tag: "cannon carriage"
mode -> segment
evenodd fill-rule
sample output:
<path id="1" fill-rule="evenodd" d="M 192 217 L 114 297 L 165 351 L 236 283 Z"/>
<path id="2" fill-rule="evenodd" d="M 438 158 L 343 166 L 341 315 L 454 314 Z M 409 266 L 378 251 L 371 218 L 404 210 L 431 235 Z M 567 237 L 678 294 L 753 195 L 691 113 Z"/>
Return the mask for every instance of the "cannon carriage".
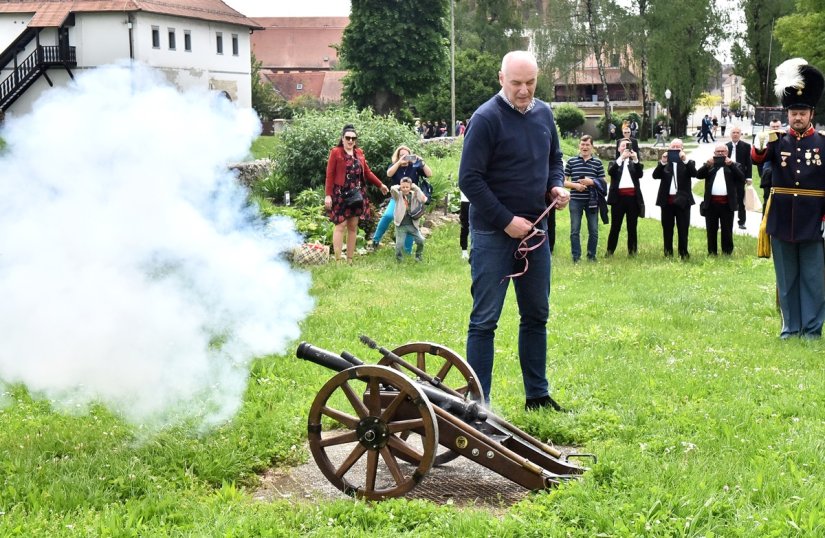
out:
<path id="1" fill-rule="evenodd" d="M 414 342 L 389 351 L 363 335 L 361 341 L 382 354 L 378 364 L 367 364 L 348 352 L 336 354 L 304 342 L 297 347 L 296 356 L 338 372 L 322 386 L 311 407 L 308 419 L 309 449 L 324 476 L 338 489 L 351 496 L 372 500 L 403 496 L 425 478 L 433 466 L 446 464 L 461 455 L 530 490 L 541 490 L 580 476 L 587 468 L 576 463 L 581 458 L 596 458 L 588 454 L 563 454 L 555 448 L 536 439 L 483 406 L 480 386 L 472 369 L 458 354 L 443 346 L 426 342 Z"/>

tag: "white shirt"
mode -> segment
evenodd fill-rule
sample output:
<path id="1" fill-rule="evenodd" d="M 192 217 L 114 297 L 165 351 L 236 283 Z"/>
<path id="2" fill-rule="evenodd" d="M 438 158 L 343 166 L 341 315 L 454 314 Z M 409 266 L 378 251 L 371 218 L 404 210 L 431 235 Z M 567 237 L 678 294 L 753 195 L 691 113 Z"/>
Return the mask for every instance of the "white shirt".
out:
<path id="1" fill-rule="evenodd" d="M 618 188 L 623 189 L 635 188 L 632 179 L 630 172 L 629 173 L 628 159 L 623 160 L 620 158 L 615 162 L 622 166 L 622 172 Z"/>
<path id="2" fill-rule="evenodd" d="M 679 164 L 674 162 L 672 166 L 673 166 L 673 170 L 672 179 L 669 192 L 669 195 L 675 195 L 677 191 L 677 165 Z"/>
<path id="3" fill-rule="evenodd" d="M 711 193 L 712 196 L 727 196 L 728 194 L 725 178 L 724 167 L 718 169 L 714 177 Z"/>

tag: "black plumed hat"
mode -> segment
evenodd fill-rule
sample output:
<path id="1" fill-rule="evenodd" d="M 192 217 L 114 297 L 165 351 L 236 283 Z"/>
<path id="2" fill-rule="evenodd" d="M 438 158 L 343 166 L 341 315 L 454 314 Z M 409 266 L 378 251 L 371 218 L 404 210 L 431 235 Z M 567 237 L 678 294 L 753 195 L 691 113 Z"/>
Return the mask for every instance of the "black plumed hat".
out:
<path id="1" fill-rule="evenodd" d="M 803 58 L 793 58 L 782 63 L 776 69 L 775 93 L 781 100 L 783 108 L 815 108 L 825 89 L 825 79 L 821 71 L 810 65 Z"/>

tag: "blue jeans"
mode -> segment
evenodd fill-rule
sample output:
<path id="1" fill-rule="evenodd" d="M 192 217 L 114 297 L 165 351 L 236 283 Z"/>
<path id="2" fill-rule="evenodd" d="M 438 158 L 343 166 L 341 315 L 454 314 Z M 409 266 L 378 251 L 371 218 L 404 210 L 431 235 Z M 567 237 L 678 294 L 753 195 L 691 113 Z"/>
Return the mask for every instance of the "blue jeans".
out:
<path id="1" fill-rule="evenodd" d="M 467 337 L 467 360 L 476 373 L 486 401 L 490 401 L 494 352 L 495 333 L 509 286 L 510 279 L 502 280 L 504 276 L 524 270 L 524 260 L 517 260 L 513 257 L 520 240 L 511 238 L 502 231 L 489 231 L 471 230 L 471 240 L 472 248 L 470 258 L 472 281 L 471 291 L 473 302 Z M 549 312 L 549 300 L 551 265 L 551 255 L 547 241 L 526 256 L 529 263 L 527 272 L 513 280 L 520 317 L 518 337 L 518 352 L 526 397 L 530 399 L 548 395 L 548 384 L 546 374 L 547 323 Z"/>
<path id="2" fill-rule="evenodd" d="M 380 242 L 383 236 L 386 232 L 389 226 L 393 222 L 395 206 L 395 199 L 390 199 L 389 203 L 377 225 L 373 238 L 373 242 L 377 243 Z M 412 236 L 407 236 L 404 247 L 405 252 L 409 254 L 412 252 L 413 239 Z"/>
<path id="3" fill-rule="evenodd" d="M 571 225 L 571 230 L 570 235 L 572 259 L 575 262 L 579 260 L 581 256 L 581 250 L 580 235 L 582 216 L 582 212 L 586 215 L 588 231 L 587 254 L 588 259 L 595 260 L 598 241 L 598 208 L 588 209 L 589 200 L 570 199 L 569 206 Z"/>

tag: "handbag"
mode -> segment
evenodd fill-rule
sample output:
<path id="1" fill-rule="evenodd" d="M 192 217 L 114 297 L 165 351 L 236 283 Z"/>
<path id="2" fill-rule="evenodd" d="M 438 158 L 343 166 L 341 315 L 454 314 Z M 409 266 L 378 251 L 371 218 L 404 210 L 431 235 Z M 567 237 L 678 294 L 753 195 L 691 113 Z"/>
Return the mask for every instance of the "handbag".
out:
<path id="1" fill-rule="evenodd" d="M 342 191 L 343 203 L 344 207 L 351 208 L 359 206 L 363 204 L 363 196 L 360 187 L 356 187 L 354 188 Z"/>

